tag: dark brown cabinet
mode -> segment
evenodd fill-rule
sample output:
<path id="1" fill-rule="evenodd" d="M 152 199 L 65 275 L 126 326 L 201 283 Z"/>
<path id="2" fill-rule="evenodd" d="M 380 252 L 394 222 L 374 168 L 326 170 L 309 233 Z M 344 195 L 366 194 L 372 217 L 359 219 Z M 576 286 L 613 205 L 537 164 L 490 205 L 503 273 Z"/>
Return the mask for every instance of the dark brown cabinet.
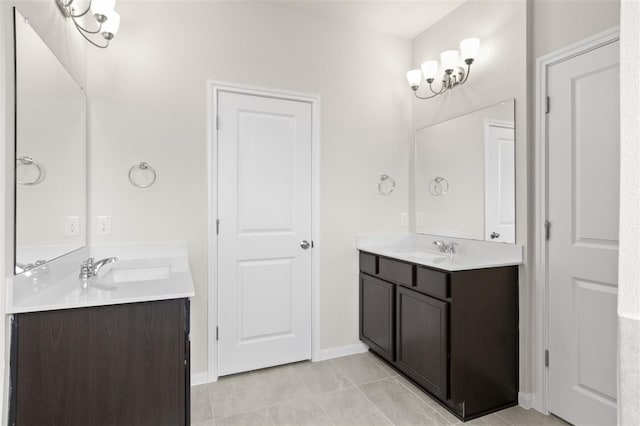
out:
<path id="1" fill-rule="evenodd" d="M 517 404 L 518 382 L 518 291 L 517 266 L 511 266 L 451 272 L 377 255 L 372 253 L 360 252 L 360 338 L 379 356 L 434 397 L 459 418 L 467 420 Z"/>
<path id="2" fill-rule="evenodd" d="M 14 315 L 12 328 L 10 409 L 10 425 L 63 425 L 67 426 L 114 425 L 189 425 L 189 303 L 188 299 L 168 300 L 19 314 Z"/>

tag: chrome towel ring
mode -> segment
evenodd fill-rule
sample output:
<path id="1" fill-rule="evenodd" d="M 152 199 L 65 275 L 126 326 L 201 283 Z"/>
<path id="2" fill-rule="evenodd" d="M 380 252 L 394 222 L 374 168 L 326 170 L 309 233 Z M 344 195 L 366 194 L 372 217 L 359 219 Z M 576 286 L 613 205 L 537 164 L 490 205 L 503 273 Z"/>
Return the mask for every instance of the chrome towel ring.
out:
<path id="1" fill-rule="evenodd" d="M 396 185 L 395 180 L 391 177 L 384 174 L 380 176 L 380 180 L 378 184 L 378 190 L 381 195 L 387 196 L 391 194 L 394 190 Z"/>
<path id="2" fill-rule="evenodd" d="M 431 180 L 428 185 L 430 194 L 434 196 L 442 196 L 447 194 L 449 187 L 449 183 L 445 178 L 438 176 Z"/>
<path id="3" fill-rule="evenodd" d="M 152 186 L 155 182 L 157 178 L 157 174 L 154 168 L 146 162 L 143 161 L 138 164 L 134 164 L 129 170 L 128 176 L 130 181 L 132 185 L 138 188 L 148 188 Z M 150 173 L 152 177 L 150 182 L 145 184 L 140 184 L 136 182 L 133 175 L 136 170 L 146 171 Z"/>
<path id="4" fill-rule="evenodd" d="M 32 157 L 26 156 L 16 157 L 16 162 L 21 164 L 25 166 L 33 166 L 37 168 L 38 174 L 37 178 L 32 181 L 23 181 L 16 179 L 16 182 L 21 185 L 30 186 L 35 185 L 41 182 L 44 178 L 44 170 L 42 166 L 38 162 L 34 161 Z"/>

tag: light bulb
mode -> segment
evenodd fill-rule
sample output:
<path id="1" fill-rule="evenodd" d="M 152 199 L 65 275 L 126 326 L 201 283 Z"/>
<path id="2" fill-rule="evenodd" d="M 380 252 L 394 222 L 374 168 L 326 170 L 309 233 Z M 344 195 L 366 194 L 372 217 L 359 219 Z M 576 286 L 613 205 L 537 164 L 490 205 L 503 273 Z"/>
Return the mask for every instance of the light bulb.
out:
<path id="1" fill-rule="evenodd" d="M 427 81 L 431 80 L 431 81 L 435 80 L 438 70 L 438 61 L 434 60 L 430 60 L 432 61 L 427 61 L 422 64 L 421 66 L 424 76 Z"/>
<path id="2" fill-rule="evenodd" d="M 107 20 L 102 24 L 101 33 L 105 39 L 110 40 L 115 37 L 119 28 L 120 20 L 120 16 L 116 11 L 112 11 L 107 15 Z"/>
<path id="3" fill-rule="evenodd" d="M 92 0 L 91 6 L 91 10 L 94 16 L 98 22 L 103 23 L 106 19 L 108 15 L 114 11 L 115 5 L 115 0 Z"/>
<path id="4" fill-rule="evenodd" d="M 453 70 L 457 67 L 458 63 L 458 57 L 459 55 L 457 50 L 448 50 L 441 53 L 441 60 L 444 71 Z"/>
<path id="5" fill-rule="evenodd" d="M 462 58 L 469 64 L 473 62 L 477 57 L 479 49 L 480 40 L 477 38 L 468 38 L 460 41 L 460 50 Z"/>
<path id="6" fill-rule="evenodd" d="M 422 72 L 418 69 L 413 69 L 415 70 L 408 71 L 406 75 L 407 77 L 408 82 L 410 86 L 413 90 L 417 90 L 422 80 Z"/>

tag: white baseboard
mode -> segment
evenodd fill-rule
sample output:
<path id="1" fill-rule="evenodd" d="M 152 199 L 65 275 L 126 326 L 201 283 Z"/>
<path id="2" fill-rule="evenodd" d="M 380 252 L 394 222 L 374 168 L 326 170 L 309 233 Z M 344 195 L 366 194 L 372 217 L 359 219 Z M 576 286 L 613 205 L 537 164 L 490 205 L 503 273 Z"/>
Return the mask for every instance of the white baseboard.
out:
<path id="1" fill-rule="evenodd" d="M 192 373 L 191 376 L 191 386 L 195 386 L 207 383 L 209 383 L 208 374 L 207 372 L 200 372 L 198 373 Z"/>
<path id="2" fill-rule="evenodd" d="M 354 344 L 344 346 L 331 348 L 321 349 L 320 351 L 319 358 L 315 361 L 321 361 L 351 355 L 367 352 L 369 348 L 362 342 Z"/>
<path id="3" fill-rule="evenodd" d="M 525 409 L 528 409 L 533 408 L 534 405 L 535 395 L 530 393 L 525 393 L 519 392 L 518 395 L 518 400 L 519 406 L 520 406 Z"/>

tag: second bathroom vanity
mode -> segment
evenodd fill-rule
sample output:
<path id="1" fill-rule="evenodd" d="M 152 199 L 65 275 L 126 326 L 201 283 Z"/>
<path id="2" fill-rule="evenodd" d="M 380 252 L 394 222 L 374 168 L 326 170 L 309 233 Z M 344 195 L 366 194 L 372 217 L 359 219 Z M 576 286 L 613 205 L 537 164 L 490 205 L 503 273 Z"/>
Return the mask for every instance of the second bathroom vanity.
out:
<path id="1" fill-rule="evenodd" d="M 468 254 L 443 254 L 405 244 L 392 247 L 359 246 L 360 339 L 375 353 L 438 400 L 463 421 L 518 404 L 518 266 L 517 254 L 490 261 Z M 517 251 L 517 246 L 504 247 Z"/>

